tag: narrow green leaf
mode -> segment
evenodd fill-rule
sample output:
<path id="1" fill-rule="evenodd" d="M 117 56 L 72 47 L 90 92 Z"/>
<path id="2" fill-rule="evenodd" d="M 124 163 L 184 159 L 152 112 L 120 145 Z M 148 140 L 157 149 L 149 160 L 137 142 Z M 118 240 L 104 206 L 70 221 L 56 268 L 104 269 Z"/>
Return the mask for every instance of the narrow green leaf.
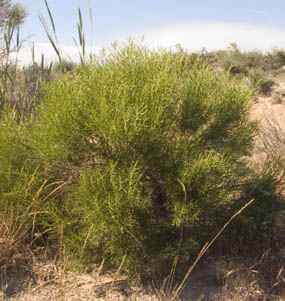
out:
<path id="1" fill-rule="evenodd" d="M 79 20 L 80 28 L 82 29 L 83 28 L 82 17 L 80 8 L 78 8 Z"/>
<path id="2" fill-rule="evenodd" d="M 80 45 L 82 46 L 82 34 L 80 26 L 80 24 L 78 24 L 78 33 Z"/>

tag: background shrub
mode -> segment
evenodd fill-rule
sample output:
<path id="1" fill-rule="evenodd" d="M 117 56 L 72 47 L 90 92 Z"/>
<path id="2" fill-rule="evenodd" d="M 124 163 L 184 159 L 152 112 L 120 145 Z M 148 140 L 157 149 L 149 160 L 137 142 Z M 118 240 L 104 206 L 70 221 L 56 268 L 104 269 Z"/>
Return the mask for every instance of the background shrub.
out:
<path id="1" fill-rule="evenodd" d="M 270 93 L 274 84 L 274 82 L 270 79 L 269 79 L 268 75 L 265 74 L 265 72 L 259 70 L 249 71 L 248 78 L 249 80 L 251 85 L 255 88 L 261 93 L 265 94 L 266 95 L 270 94 Z"/>

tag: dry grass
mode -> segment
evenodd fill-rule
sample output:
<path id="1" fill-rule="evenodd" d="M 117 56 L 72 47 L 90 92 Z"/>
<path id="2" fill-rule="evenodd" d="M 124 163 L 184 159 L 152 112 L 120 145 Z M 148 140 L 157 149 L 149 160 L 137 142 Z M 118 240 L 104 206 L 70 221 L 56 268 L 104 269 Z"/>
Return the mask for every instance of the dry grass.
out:
<path id="1" fill-rule="evenodd" d="M 167 300 L 174 301 L 178 300 L 189 277 L 191 278 L 191 274 L 201 259 L 205 254 L 208 250 L 219 237 L 232 221 L 246 209 L 250 205 L 255 201 L 253 200 L 248 202 L 230 218 L 220 230 L 209 243 L 206 243 L 198 255 L 196 259 L 192 265 L 188 269 L 182 281 L 177 285 L 173 287 L 175 273 L 178 259 L 174 263 L 173 268 L 169 276 L 165 278 L 160 288 L 159 289 L 155 289 L 156 293 L 161 301 Z"/>

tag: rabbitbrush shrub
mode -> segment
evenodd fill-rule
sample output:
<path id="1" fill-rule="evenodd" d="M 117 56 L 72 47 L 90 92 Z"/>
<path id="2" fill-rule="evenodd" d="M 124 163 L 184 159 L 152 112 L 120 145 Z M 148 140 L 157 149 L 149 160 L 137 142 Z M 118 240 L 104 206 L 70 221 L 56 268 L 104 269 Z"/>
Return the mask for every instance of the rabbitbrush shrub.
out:
<path id="1" fill-rule="evenodd" d="M 68 183 L 61 196 L 49 201 L 52 214 L 46 220 L 55 226 L 70 256 L 84 263 L 99 262 L 104 258 L 106 264 L 119 265 L 125 256 L 123 268 L 127 272 L 154 273 L 168 271 L 177 253 L 181 232 L 183 228 L 180 252 L 181 260 L 185 260 L 194 254 L 204 241 L 216 230 L 215 225 L 223 222 L 223 212 L 228 208 L 244 174 L 243 156 L 250 150 L 255 126 L 248 119 L 248 104 L 251 92 L 238 86 L 224 74 L 215 74 L 198 60 L 193 61 L 187 53 L 177 53 L 167 50 L 152 51 L 131 42 L 124 48 L 115 47 L 89 65 L 77 70 L 76 74 L 63 76 L 59 81 L 48 84 L 46 88 L 46 98 L 38 108 L 33 133 L 33 148 L 54 179 L 59 181 L 63 179 Z"/>

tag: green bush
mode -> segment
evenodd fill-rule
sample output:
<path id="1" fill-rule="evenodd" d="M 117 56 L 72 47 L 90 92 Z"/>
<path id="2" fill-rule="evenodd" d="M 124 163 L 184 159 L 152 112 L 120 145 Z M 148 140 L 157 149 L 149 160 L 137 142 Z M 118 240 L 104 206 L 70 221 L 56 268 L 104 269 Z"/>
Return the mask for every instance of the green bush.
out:
<path id="1" fill-rule="evenodd" d="M 274 84 L 274 82 L 268 78 L 268 77 L 263 71 L 257 70 L 252 70 L 254 71 L 250 71 L 248 75 L 248 78 L 252 87 L 253 87 L 258 91 L 261 93 L 266 94 L 266 95 L 270 93 L 272 89 L 271 89 Z"/>
<path id="2" fill-rule="evenodd" d="M 17 198 L 25 198 L 22 189 L 28 191 L 28 183 L 32 188 L 34 181 L 30 177 L 37 169 L 36 162 L 32 156 L 28 145 L 26 131 L 26 127 L 20 120 L 20 118 L 14 110 L 5 110 L 1 112 L 0 121 L 0 137 L 1 141 L 0 148 L 0 174 L 1 196 L 2 200 L 7 195 L 12 201 L 15 197 L 13 191 L 18 195 Z M 34 179 L 36 179 L 35 175 Z"/>
<path id="3" fill-rule="evenodd" d="M 40 171 L 39 165 L 29 145 L 27 137 L 28 137 L 29 125 L 22 122 L 20 117 L 14 110 L 6 109 L 1 112 L 0 119 L 0 192 L 0 238 L 2 246 L 0 249 L 0 268 L 6 267 L 14 265 L 25 258 L 27 247 L 38 239 L 33 235 L 40 232 L 38 217 L 43 211 L 43 206 L 42 198 L 46 182 Z"/>
<path id="4" fill-rule="evenodd" d="M 242 52 L 235 46 L 234 48 L 230 47 L 230 49 L 226 51 L 222 51 L 218 52 L 217 56 L 218 60 L 222 66 L 227 72 L 228 70 L 233 74 L 248 74 L 249 69 L 254 68 L 261 67 L 259 66 L 263 64 L 264 58 L 263 54 L 257 51 L 243 52 Z"/>
<path id="5" fill-rule="evenodd" d="M 283 67 L 285 64 L 285 49 L 280 49 L 276 48 L 270 53 L 268 53 L 266 57 L 268 61 L 269 66 L 270 64 L 271 69 L 277 69 Z"/>
<path id="6" fill-rule="evenodd" d="M 121 48 L 114 47 L 108 55 L 103 55 L 92 64 L 79 69 L 76 75 L 63 75 L 59 81 L 48 84 L 46 88 L 46 98 L 38 108 L 31 137 L 33 149 L 54 180 L 63 180 L 69 183 L 61 196 L 50 201 L 49 223 L 57 225 L 58 236 L 63 233 L 63 241 L 70 255 L 84 263 L 89 263 L 104 258 L 106 263 L 118 265 L 126 254 L 124 268 L 127 272 L 151 273 L 168 271 L 176 255 L 182 227 L 184 232 L 180 253 L 182 260 L 188 259 L 215 230 L 215 226 L 223 221 L 224 211 L 229 210 L 232 197 L 238 190 L 236 183 L 242 182 L 245 171 L 243 157 L 251 148 L 255 125 L 248 118 L 251 91 L 238 86 L 224 74 L 214 74 L 208 67 L 197 60 L 193 60 L 187 53 L 174 53 L 166 50 L 152 51 L 131 42 L 128 46 Z"/>
<path id="7" fill-rule="evenodd" d="M 248 70 L 246 65 L 245 62 L 245 56 L 238 50 L 234 50 L 236 51 L 220 51 L 217 53 L 217 57 L 218 61 L 224 69 L 225 71 L 229 71 L 232 74 L 247 74 Z"/>
<path id="8" fill-rule="evenodd" d="M 236 231 L 239 230 L 239 239 L 244 241 L 244 245 L 257 247 L 258 245 L 262 245 L 262 241 L 266 240 L 268 235 L 267 231 L 272 231 L 275 217 L 281 207 L 282 199 L 278 191 L 277 191 L 280 186 L 280 182 L 277 175 L 278 171 L 267 163 L 264 168 L 260 173 L 252 174 L 245 182 L 241 193 L 237 201 L 233 205 L 236 212 L 244 203 L 254 198 L 254 203 L 241 215 L 234 221 L 230 227 Z"/>

